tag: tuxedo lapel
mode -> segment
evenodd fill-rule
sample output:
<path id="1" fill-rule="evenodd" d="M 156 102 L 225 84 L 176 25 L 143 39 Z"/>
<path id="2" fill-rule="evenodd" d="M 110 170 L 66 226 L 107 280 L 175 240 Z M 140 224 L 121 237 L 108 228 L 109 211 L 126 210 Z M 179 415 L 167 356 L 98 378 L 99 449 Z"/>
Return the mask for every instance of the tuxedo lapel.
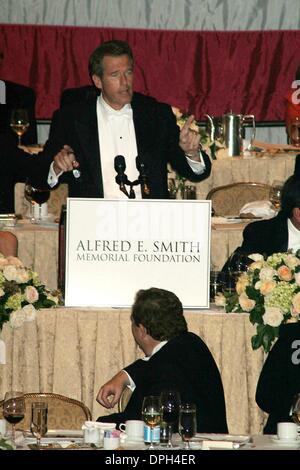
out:
<path id="1" fill-rule="evenodd" d="M 151 154 L 153 143 L 155 140 L 153 134 L 153 116 L 149 112 L 149 108 L 144 105 L 139 98 L 138 94 L 134 94 L 132 102 L 133 118 L 135 130 L 138 154 L 141 158 L 147 160 L 147 155 Z"/>
<path id="2" fill-rule="evenodd" d="M 86 109 L 75 123 L 75 127 L 82 152 L 80 156 L 80 165 L 87 170 L 88 177 L 92 179 L 94 186 L 99 189 L 99 197 L 103 197 L 103 186 L 100 160 L 100 156 L 98 132 L 96 109 L 95 102 L 85 108 Z"/>

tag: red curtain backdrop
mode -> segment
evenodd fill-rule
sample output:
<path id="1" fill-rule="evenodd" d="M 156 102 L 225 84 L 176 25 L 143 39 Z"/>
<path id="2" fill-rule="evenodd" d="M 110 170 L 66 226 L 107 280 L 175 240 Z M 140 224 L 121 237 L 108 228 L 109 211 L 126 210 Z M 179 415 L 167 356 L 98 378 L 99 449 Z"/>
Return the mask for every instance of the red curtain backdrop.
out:
<path id="1" fill-rule="evenodd" d="M 1 24 L 0 29 L 0 48 L 4 53 L 4 62 L 0 71 L 0 78 L 31 86 L 37 93 L 37 118 L 51 118 L 53 112 L 58 106 L 61 93 L 64 88 L 82 86 L 90 83 L 87 68 L 89 54 L 102 42 L 114 38 L 128 41 L 132 47 L 135 57 L 135 90 L 154 96 L 159 100 L 177 106 L 187 112 L 193 112 L 198 119 L 204 119 L 204 114 L 221 115 L 231 110 L 236 113 L 254 114 L 257 121 L 280 121 L 284 119 L 284 97 L 291 86 L 297 66 L 300 61 L 300 31 L 235 31 L 231 32 L 195 31 L 177 31 L 51 26 Z"/>

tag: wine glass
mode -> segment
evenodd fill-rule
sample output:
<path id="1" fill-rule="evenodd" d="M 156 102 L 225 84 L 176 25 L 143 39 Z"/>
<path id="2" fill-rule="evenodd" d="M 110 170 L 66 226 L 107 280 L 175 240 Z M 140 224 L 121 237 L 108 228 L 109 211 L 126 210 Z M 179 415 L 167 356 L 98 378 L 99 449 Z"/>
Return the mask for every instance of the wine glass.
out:
<path id="1" fill-rule="evenodd" d="M 184 447 L 185 451 L 190 449 L 189 440 L 195 436 L 197 427 L 196 420 L 196 405 L 189 403 L 185 403 L 180 406 L 179 415 L 179 433 L 184 443 Z"/>
<path id="2" fill-rule="evenodd" d="M 13 109 L 11 115 L 10 126 L 15 133 L 17 134 L 18 138 L 18 146 L 21 146 L 21 139 L 23 134 L 28 130 L 29 126 L 29 120 L 28 113 L 26 109 L 18 108 L 20 109 Z"/>
<path id="3" fill-rule="evenodd" d="M 270 188 L 269 197 L 270 202 L 271 202 L 276 209 L 278 209 L 280 208 L 281 200 L 281 196 L 283 184 L 284 184 L 283 181 L 275 180 L 274 180 Z"/>
<path id="4" fill-rule="evenodd" d="M 39 205 L 38 220 L 39 221 L 41 221 L 41 207 L 43 203 L 47 202 L 50 196 L 50 190 L 44 189 L 38 189 L 33 187 L 30 183 L 26 182 L 25 187 L 25 199 L 30 202 L 31 206 L 31 219 L 30 219 L 32 223 L 36 223 L 36 219 L 34 213 L 34 205 L 37 204 Z"/>
<path id="5" fill-rule="evenodd" d="M 12 425 L 12 440 L 15 445 L 15 425 L 23 419 L 25 415 L 25 402 L 23 392 L 11 391 L 5 394 L 3 406 L 3 415 L 6 420 Z"/>
<path id="6" fill-rule="evenodd" d="M 290 414 L 291 413 L 293 421 L 299 426 L 300 424 L 300 393 L 295 395 L 293 401 Z"/>
<path id="7" fill-rule="evenodd" d="M 31 410 L 31 424 L 30 426 L 32 434 L 36 437 L 37 441 L 37 447 L 39 450 L 40 446 L 41 439 L 47 432 L 47 421 L 48 407 L 47 403 L 43 402 L 33 402 Z"/>
<path id="8" fill-rule="evenodd" d="M 151 428 L 150 437 L 150 443 L 149 450 L 154 450 L 153 439 L 153 431 L 155 427 L 159 424 L 161 419 L 160 410 L 160 398 L 157 396 L 146 396 L 143 400 L 142 409 L 142 413 L 143 421 Z"/>
<path id="9" fill-rule="evenodd" d="M 167 447 L 171 448 L 172 444 L 171 439 L 172 439 L 173 427 L 174 425 L 178 424 L 179 410 L 180 405 L 181 401 L 179 391 L 171 390 L 161 392 L 160 398 L 160 402 L 161 420 L 166 423 L 167 423 L 168 427 L 168 440 Z"/>

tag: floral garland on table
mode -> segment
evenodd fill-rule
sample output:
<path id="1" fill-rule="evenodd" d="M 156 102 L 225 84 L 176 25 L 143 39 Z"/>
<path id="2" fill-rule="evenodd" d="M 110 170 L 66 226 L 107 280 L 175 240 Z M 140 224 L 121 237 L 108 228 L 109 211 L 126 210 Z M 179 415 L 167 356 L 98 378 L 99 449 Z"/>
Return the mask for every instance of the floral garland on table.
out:
<path id="1" fill-rule="evenodd" d="M 0 331 L 5 322 L 9 321 L 12 328 L 20 327 L 26 321 L 33 321 L 36 317 L 36 310 L 43 308 L 49 308 L 57 306 L 60 302 L 59 294 L 56 292 L 50 292 L 41 282 L 37 273 L 29 268 L 24 267 L 23 263 L 18 258 L 10 256 L 5 258 L 0 252 Z"/>
<path id="2" fill-rule="evenodd" d="M 248 271 L 239 276 L 236 285 L 236 292 L 217 295 L 216 304 L 225 306 L 226 312 L 249 312 L 249 318 L 252 324 L 256 325 L 256 333 L 251 340 L 253 350 L 263 347 L 265 352 L 269 352 L 271 345 L 279 335 L 279 328 L 281 324 L 294 323 L 300 321 L 300 249 L 294 254 L 291 252 L 273 254 L 265 259 L 261 254 L 254 254 L 247 256 L 254 261 L 248 267 Z"/>

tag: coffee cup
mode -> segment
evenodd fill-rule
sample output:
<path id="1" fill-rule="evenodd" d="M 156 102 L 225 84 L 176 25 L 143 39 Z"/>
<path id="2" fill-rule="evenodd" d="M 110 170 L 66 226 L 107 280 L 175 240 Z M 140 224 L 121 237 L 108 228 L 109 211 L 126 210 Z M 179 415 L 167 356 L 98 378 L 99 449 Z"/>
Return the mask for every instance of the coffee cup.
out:
<path id="1" fill-rule="evenodd" d="M 98 445 L 102 443 L 103 441 L 104 432 L 107 431 L 113 431 L 116 427 L 116 423 L 95 422 L 91 421 L 86 421 L 82 428 L 84 432 L 84 442 L 88 444 L 93 444 Z"/>
<path id="2" fill-rule="evenodd" d="M 281 422 L 277 424 L 277 434 L 278 440 L 283 440 L 287 441 L 290 440 L 295 441 L 298 437 L 297 426 L 295 423 L 287 422 Z"/>
<path id="3" fill-rule="evenodd" d="M 124 423 L 119 424 L 119 428 L 121 431 L 126 433 L 128 440 L 138 441 L 139 440 L 143 441 L 144 426 L 144 422 L 141 420 L 128 420 Z"/>

